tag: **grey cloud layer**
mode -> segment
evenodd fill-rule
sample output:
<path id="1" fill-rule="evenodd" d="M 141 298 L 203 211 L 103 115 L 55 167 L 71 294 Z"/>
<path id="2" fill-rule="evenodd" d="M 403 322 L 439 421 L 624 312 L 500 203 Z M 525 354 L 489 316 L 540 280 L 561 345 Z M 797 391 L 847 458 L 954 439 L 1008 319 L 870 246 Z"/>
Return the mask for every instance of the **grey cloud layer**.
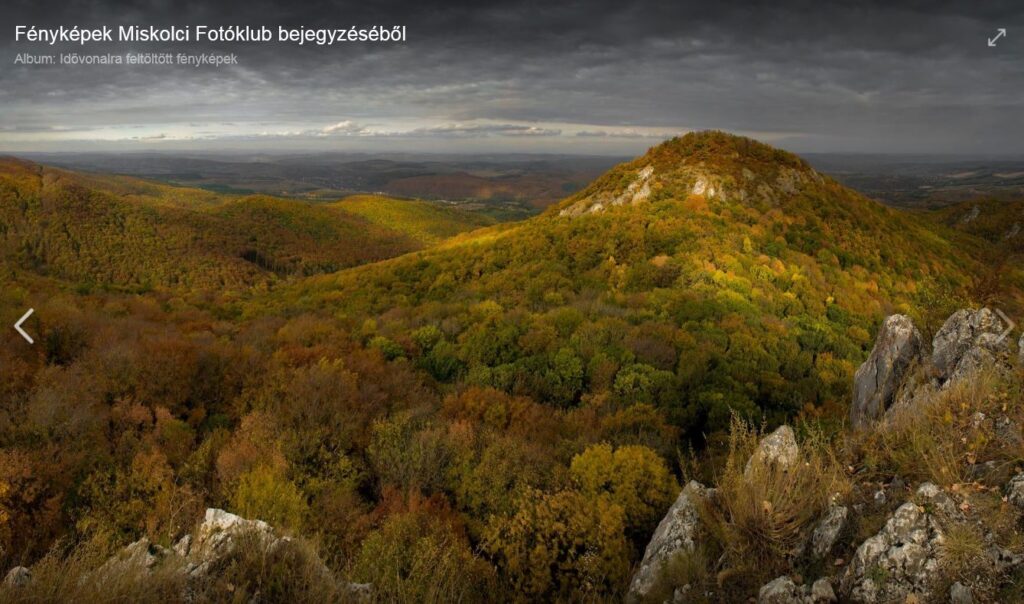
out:
<path id="1" fill-rule="evenodd" d="M 10 147 L 11 133 L 41 132 L 59 144 L 60 132 L 145 127 L 147 139 L 187 124 L 236 124 L 228 138 L 265 135 L 263 124 L 295 124 L 269 133 L 279 137 L 325 139 L 323 129 L 348 122 L 331 132 L 330 140 L 378 138 L 432 140 L 450 150 L 470 139 L 485 138 L 494 150 L 540 143 L 552 150 L 631 152 L 649 144 L 653 135 L 703 127 L 775 135 L 783 144 L 802 150 L 1024 152 L 1024 28 L 1019 43 L 1013 27 L 1024 24 L 1024 4 L 1019 2 L 937 3 L 706 2 L 521 2 L 508 4 L 384 2 L 371 5 L 250 1 L 236 7 L 150 0 L 124 3 L 78 1 L 51 6 L 17 0 L 2 15 L 6 51 L 0 71 L 0 148 Z M 44 26 L 59 24 L 238 24 L 299 26 L 408 25 L 409 41 L 403 44 L 350 44 L 332 48 L 228 44 L 188 47 L 189 52 L 210 49 L 238 53 L 238 68 L 23 67 L 9 64 L 16 52 L 41 52 L 44 48 L 12 43 L 15 23 Z M 160 45 L 59 46 L 61 52 L 157 51 Z M 997 27 L 1008 27 L 1010 34 L 995 51 L 984 43 Z"/>

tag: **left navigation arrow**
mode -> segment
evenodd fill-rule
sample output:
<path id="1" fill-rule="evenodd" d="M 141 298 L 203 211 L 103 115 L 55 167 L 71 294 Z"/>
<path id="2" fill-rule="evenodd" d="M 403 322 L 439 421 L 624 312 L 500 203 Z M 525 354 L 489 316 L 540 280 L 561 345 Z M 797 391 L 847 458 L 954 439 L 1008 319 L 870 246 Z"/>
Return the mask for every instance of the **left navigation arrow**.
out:
<path id="1" fill-rule="evenodd" d="M 33 338 L 22 328 L 22 324 L 34 313 L 34 309 L 30 308 L 14 325 L 14 329 L 30 344 L 34 344 Z"/>

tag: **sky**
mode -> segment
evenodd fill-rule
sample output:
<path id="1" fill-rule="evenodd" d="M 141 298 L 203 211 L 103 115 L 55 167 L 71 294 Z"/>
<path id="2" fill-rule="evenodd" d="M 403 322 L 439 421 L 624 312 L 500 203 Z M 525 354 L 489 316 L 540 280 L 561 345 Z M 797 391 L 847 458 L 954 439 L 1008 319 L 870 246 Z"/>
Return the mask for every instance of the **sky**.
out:
<path id="1" fill-rule="evenodd" d="M 420 1 L 307 2 L 254 0 L 236 4 L 149 0 L 127 2 L 6 0 L 0 19 L 0 151 L 258 150 L 262 151 L 521 152 L 633 155 L 666 138 L 692 130 L 719 129 L 746 135 L 798 152 L 1022 154 L 1024 145 L 1024 2 L 830 2 L 550 1 L 429 3 Z M 330 47 L 287 43 L 34 43 L 15 39 L 16 25 L 51 27 L 243 25 L 296 28 L 407 27 L 405 42 L 343 42 Z M 164 52 L 236 54 L 237 66 L 20 65 L 14 62 L 19 55 L 118 55 Z M 987 43 L 1001 27 L 1008 31 L 992 48 Z"/>

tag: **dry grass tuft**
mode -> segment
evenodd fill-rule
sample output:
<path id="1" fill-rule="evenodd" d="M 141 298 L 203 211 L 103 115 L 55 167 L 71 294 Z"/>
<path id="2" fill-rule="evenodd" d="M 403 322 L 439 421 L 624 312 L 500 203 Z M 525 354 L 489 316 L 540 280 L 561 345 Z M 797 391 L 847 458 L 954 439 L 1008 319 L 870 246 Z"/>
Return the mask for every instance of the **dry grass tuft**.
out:
<path id="1" fill-rule="evenodd" d="M 32 580 L 22 587 L 0 586 L 0 601 L 15 604 L 63 603 L 67 602 L 118 603 L 128 602 L 144 604 L 180 601 L 185 582 L 178 566 L 166 565 L 147 572 L 142 569 L 133 569 L 129 572 L 114 573 L 101 575 L 96 572 L 116 550 L 107 541 L 96 539 L 73 548 L 64 543 L 58 543 L 41 559 L 31 567 Z"/>
<path id="2" fill-rule="evenodd" d="M 761 432 L 743 421 L 733 418 L 727 462 L 717 481 L 717 490 L 714 502 L 705 509 L 705 523 L 712 535 L 722 546 L 731 581 L 736 581 L 743 575 L 754 583 L 775 577 L 789 570 L 813 525 L 833 500 L 845 498 L 851 488 L 844 469 L 821 434 L 810 430 L 802 443 L 798 462 L 788 469 L 772 464 L 753 464 L 749 472 L 744 472 L 747 461 L 759 442 Z"/>
<path id="3" fill-rule="evenodd" d="M 714 588 L 714 578 L 709 571 L 710 565 L 709 555 L 704 546 L 700 545 L 691 551 L 683 550 L 674 555 L 662 568 L 657 578 L 655 585 L 644 600 L 644 604 L 657 604 L 673 601 L 676 588 L 685 588 L 684 601 L 694 603 L 707 601 L 705 594 Z"/>
<path id="4" fill-rule="evenodd" d="M 894 418 L 888 425 L 880 424 L 878 429 L 857 435 L 853 444 L 866 470 L 879 476 L 899 476 L 911 482 L 928 481 L 947 486 L 981 480 L 1001 484 L 1009 478 L 1015 466 L 1024 456 L 1024 443 L 1020 428 L 1024 423 L 1024 408 L 1019 404 L 1020 394 L 995 373 L 983 373 L 972 379 L 962 381 L 947 390 L 935 393 L 915 406 L 913 413 L 905 413 Z"/>
<path id="5" fill-rule="evenodd" d="M 243 602 L 288 602 L 297 604 L 352 601 L 355 597 L 321 563 L 311 545 L 300 539 L 280 541 L 278 546 L 268 548 L 264 536 L 244 533 L 235 537 L 237 545 L 231 555 L 220 561 L 205 579 L 190 581 L 184 571 L 185 560 L 177 556 L 168 556 L 151 569 L 126 565 L 117 567 L 116 572 L 97 572 L 120 549 L 98 540 L 73 547 L 57 546 L 31 567 L 32 579 L 26 586 L 0 586 L 0 602 L 21 604 L 60 603 L 71 602 L 108 603 Z"/>

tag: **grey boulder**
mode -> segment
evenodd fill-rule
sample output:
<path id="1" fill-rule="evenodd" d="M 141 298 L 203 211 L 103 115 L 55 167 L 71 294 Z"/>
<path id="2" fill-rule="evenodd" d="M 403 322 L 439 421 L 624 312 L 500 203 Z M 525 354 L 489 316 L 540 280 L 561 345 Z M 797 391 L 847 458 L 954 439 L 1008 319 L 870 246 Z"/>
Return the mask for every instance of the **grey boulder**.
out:
<path id="1" fill-rule="evenodd" d="M 784 424 L 762 439 L 748 460 L 745 469 L 745 474 L 749 475 L 753 468 L 759 465 L 764 466 L 774 465 L 787 470 L 799 461 L 799 450 L 793 429 Z"/>
<path id="2" fill-rule="evenodd" d="M 684 487 L 674 503 L 657 527 L 631 582 L 626 598 L 629 603 L 643 601 L 653 590 L 665 565 L 677 554 L 693 551 L 697 544 L 701 524 L 699 507 L 708 495 L 708 490 L 698 482 L 692 480 Z"/>
<path id="3" fill-rule="evenodd" d="M 855 375 L 853 398 L 850 414 L 851 425 L 855 429 L 862 429 L 881 417 L 891 405 L 908 371 L 923 358 L 923 338 L 909 317 L 897 314 L 887 318 L 883 323 L 869 357 L 858 369 Z"/>
<path id="4" fill-rule="evenodd" d="M 960 310 L 950 316 L 933 338 L 933 349 L 931 364 L 939 381 L 948 386 L 972 375 L 983 367 L 997 364 L 1008 350 L 1008 339 L 1002 337 L 1008 326 L 998 315 L 986 307 L 976 311 L 968 310 Z"/>
<path id="5" fill-rule="evenodd" d="M 32 578 L 32 574 L 30 570 L 23 566 L 17 566 L 12 568 L 11 568 L 4 578 L 4 585 L 11 587 L 22 587 L 30 583 Z"/>
<path id="6" fill-rule="evenodd" d="M 945 538 L 939 515 L 948 519 L 957 517 L 958 512 L 952 499 L 938 487 L 930 483 L 924 483 L 918 488 L 917 497 L 925 506 L 910 500 L 899 507 L 879 532 L 862 543 L 854 555 L 842 581 L 842 586 L 850 601 L 865 603 L 902 601 L 912 594 L 925 601 L 933 597 L 931 590 L 941 572 L 940 559 Z M 877 577 L 885 577 L 883 582 Z"/>
<path id="7" fill-rule="evenodd" d="M 760 604 L 802 604 L 805 600 L 803 590 L 798 586 L 787 576 L 781 576 L 764 585 L 759 591 L 757 602 Z"/>
<path id="8" fill-rule="evenodd" d="M 811 536 L 811 553 L 814 559 L 823 559 L 829 555 L 843 530 L 846 526 L 849 514 L 848 507 L 836 505 L 830 508 L 814 529 Z"/>

